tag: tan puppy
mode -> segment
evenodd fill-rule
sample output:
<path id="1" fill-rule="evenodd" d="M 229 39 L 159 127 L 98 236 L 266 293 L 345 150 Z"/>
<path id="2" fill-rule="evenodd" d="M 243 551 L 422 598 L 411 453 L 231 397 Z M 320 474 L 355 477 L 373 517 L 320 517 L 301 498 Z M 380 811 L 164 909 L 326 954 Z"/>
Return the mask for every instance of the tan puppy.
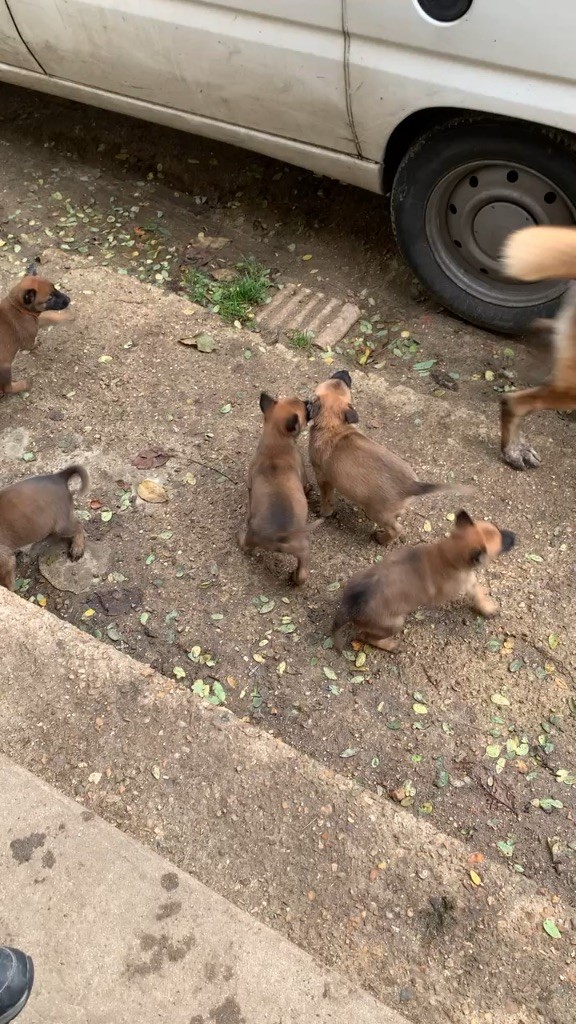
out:
<path id="1" fill-rule="evenodd" d="M 351 376 L 346 370 L 334 373 L 331 378 L 317 386 L 314 399 L 309 403 L 310 433 L 309 454 L 321 494 L 321 517 L 331 516 L 333 512 L 333 495 L 335 490 L 351 502 L 360 506 L 371 521 L 377 524 L 375 539 L 385 545 L 402 534 L 397 519 L 411 499 L 418 496 L 441 491 L 470 492 L 471 488 L 457 485 L 445 485 L 420 482 L 411 466 L 388 449 L 365 436 L 356 427 L 360 417 L 351 404 Z"/>
<path id="2" fill-rule="evenodd" d="M 538 323 L 539 331 L 549 330 L 552 335 L 554 350 L 554 360 L 552 374 L 548 384 L 536 388 L 505 394 L 501 401 L 501 449 L 504 460 L 514 468 L 520 470 L 539 467 L 541 461 L 537 452 L 525 441 L 520 432 L 521 419 L 530 412 L 547 409 L 570 411 L 576 409 L 576 288 L 573 284 L 567 292 L 557 319 Z M 508 237 L 503 250 L 503 263 L 506 274 L 526 281 L 550 279 L 576 278 L 576 229 L 547 226 L 535 226 L 515 232 Z"/>
<path id="3" fill-rule="evenodd" d="M 29 382 L 25 380 L 12 381 L 12 363 L 18 351 L 23 349 L 31 350 L 35 347 L 39 326 L 55 324 L 70 317 L 64 312 L 70 303 L 69 297 L 56 289 L 52 283 L 38 275 L 37 264 L 33 263 L 28 269 L 27 274 L 17 283 L 0 303 L 0 397 L 6 394 L 15 394 L 29 389 Z"/>
<path id="4" fill-rule="evenodd" d="M 394 637 L 403 627 L 407 615 L 418 608 L 443 605 L 465 596 L 471 607 L 485 617 L 497 614 L 498 606 L 477 582 L 475 569 L 513 547 L 516 535 L 484 521 L 474 522 L 466 511 L 459 511 L 452 534 L 439 542 L 399 548 L 387 554 L 381 562 L 353 577 L 345 587 L 341 603 L 334 620 L 332 629 L 336 650 L 342 650 L 342 634 L 347 624 L 351 623 L 358 638 L 385 651 L 393 651 L 400 642 Z"/>
<path id="5" fill-rule="evenodd" d="M 14 589 L 16 559 L 15 552 L 53 536 L 70 539 L 69 555 L 72 560 L 79 560 L 84 554 L 85 542 L 83 526 L 74 514 L 73 498 L 67 483 L 74 476 L 80 477 L 81 483 L 79 494 L 84 493 L 88 485 L 87 471 L 80 465 L 72 465 L 57 473 L 28 478 L 0 490 L 0 585 L 10 590 Z"/>
<path id="6" fill-rule="evenodd" d="M 249 506 L 247 528 L 239 536 L 239 545 L 244 550 L 258 547 L 270 551 L 293 555 L 298 561 L 293 581 L 299 586 L 305 582 L 309 573 L 310 552 L 309 533 L 317 524 L 307 524 L 308 507 L 306 493 L 309 487 L 301 454 L 297 447 L 297 439 L 307 420 L 307 404 L 298 398 L 276 400 L 264 392 L 260 395 L 260 407 L 264 415 L 263 433 L 255 456 L 250 466 L 248 478 Z"/>

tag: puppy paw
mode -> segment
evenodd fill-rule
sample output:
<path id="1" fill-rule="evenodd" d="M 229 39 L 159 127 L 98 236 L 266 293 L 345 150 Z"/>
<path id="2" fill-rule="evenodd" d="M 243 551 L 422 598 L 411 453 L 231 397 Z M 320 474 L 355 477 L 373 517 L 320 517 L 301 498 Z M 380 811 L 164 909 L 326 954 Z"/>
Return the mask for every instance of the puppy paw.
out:
<path id="1" fill-rule="evenodd" d="M 483 617 L 488 618 L 496 616 L 499 612 L 500 608 L 497 602 L 491 599 L 487 599 L 476 609 Z"/>
<path id="2" fill-rule="evenodd" d="M 519 471 L 532 468 L 538 468 L 541 463 L 541 459 L 537 452 L 522 439 L 503 450 L 503 459 L 513 468 Z"/>
<path id="3" fill-rule="evenodd" d="M 83 541 L 81 542 L 73 542 L 70 547 L 69 552 L 69 559 L 73 561 L 77 561 L 81 559 L 84 555 L 85 551 L 85 546 Z"/>
<path id="4" fill-rule="evenodd" d="M 320 510 L 320 518 L 327 518 L 331 517 L 334 513 L 334 507 L 330 505 L 323 505 Z"/>
<path id="5" fill-rule="evenodd" d="M 400 645 L 400 639 L 392 637 L 381 639 L 372 639 L 368 642 L 373 646 L 388 652 L 396 652 Z"/>
<path id="6" fill-rule="evenodd" d="M 296 569 L 291 577 L 292 583 L 296 586 L 301 586 L 305 584 L 307 580 L 310 572 L 306 569 Z"/>

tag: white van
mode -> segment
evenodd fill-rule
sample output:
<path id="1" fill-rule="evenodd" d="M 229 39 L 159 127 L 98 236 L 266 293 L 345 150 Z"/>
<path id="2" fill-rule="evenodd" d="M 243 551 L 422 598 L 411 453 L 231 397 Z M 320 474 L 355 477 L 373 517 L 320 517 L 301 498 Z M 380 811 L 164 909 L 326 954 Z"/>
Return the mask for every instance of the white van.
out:
<path id="1" fill-rule="evenodd" d="M 502 241 L 511 230 L 533 223 L 575 224 L 576 217 L 576 177 L 575 0 L 556 0 L 550 9 L 537 0 L 8 0 L 0 0 L 0 80 L 75 99 L 252 149 L 391 197 L 393 225 L 402 253 L 418 277 L 445 306 L 474 323 L 505 332 L 521 331 L 533 318 L 553 314 L 566 284 L 559 282 L 522 284 L 502 279 L 497 261 Z"/>

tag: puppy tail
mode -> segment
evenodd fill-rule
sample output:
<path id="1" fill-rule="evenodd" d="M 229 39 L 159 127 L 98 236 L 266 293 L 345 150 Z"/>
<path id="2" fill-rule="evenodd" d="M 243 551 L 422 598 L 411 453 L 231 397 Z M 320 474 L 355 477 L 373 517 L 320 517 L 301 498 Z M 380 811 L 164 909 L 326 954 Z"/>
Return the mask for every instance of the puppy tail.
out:
<path id="1" fill-rule="evenodd" d="M 85 493 L 89 485 L 89 477 L 85 468 L 79 464 L 73 464 L 60 471 L 57 475 L 68 485 L 69 480 L 75 476 L 80 477 L 81 485 L 77 493 L 81 495 Z"/>
<path id="2" fill-rule="evenodd" d="M 547 279 L 576 279 L 576 232 L 573 228 L 546 226 L 534 226 L 514 232 L 507 238 L 502 251 L 502 261 L 504 270 L 507 275 L 525 281 L 537 281 Z"/>
<path id="3" fill-rule="evenodd" d="M 416 497 L 436 493 L 457 493 L 461 495 L 470 495 L 474 494 L 476 489 L 471 485 L 461 483 L 451 484 L 432 483 L 416 481 L 411 492 L 411 496 Z"/>

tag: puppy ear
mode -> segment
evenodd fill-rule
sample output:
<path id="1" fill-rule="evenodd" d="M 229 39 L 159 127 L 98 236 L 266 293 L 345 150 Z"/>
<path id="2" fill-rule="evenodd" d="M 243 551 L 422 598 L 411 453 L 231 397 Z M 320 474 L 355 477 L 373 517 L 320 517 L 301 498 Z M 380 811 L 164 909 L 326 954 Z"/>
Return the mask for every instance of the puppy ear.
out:
<path id="1" fill-rule="evenodd" d="M 30 306 L 34 303 L 36 299 L 37 293 L 35 289 L 29 289 L 24 292 L 23 297 L 23 302 L 25 306 Z"/>
<path id="2" fill-rule="evenodd" d="M 265 414 L 272 406 L 276 404 L 276 400 L 266 392 L 262 392 L 260 396 L 260 400 L 259 402 L 261 411 Z"/>
<path id="3" fill-rule="evenodd" d="M 300 426 L 300 420 L 298 414 L 294 413 L 287 418 L 285 425 L 286 430 L 289 434 L 298 433 Z"/>
<path id="4" fill-rule="evenodd" d="M 455 521 L 455 526 L 458 528 L 462 528 L 473 525 L 473 520 L 468 513 L 464 510 L 460 510 L 457 515 Z"/>
<path id="5" fill-rule="evenodd" d="M 347 370 L 341 370 L 333 373 L 330 379 L 335 379 L 342 380 L 346 385 L 351 390 L 352 382 L 350 374 Z"/>
<path id="6" fill-rule="evenodd" d="M 357 424 L 359 421 L 359 416 L 356 410 L 352 406 L 348 406 L 345 412 L 344 417 L 345 422 L 349 424 Z"/>
<path id="7" fill-rule="evenodd" d="M 26 271 L 26 276 L 38 276 L 38 265 L 36 261 L 33 261 L 29 266 Z"/>

